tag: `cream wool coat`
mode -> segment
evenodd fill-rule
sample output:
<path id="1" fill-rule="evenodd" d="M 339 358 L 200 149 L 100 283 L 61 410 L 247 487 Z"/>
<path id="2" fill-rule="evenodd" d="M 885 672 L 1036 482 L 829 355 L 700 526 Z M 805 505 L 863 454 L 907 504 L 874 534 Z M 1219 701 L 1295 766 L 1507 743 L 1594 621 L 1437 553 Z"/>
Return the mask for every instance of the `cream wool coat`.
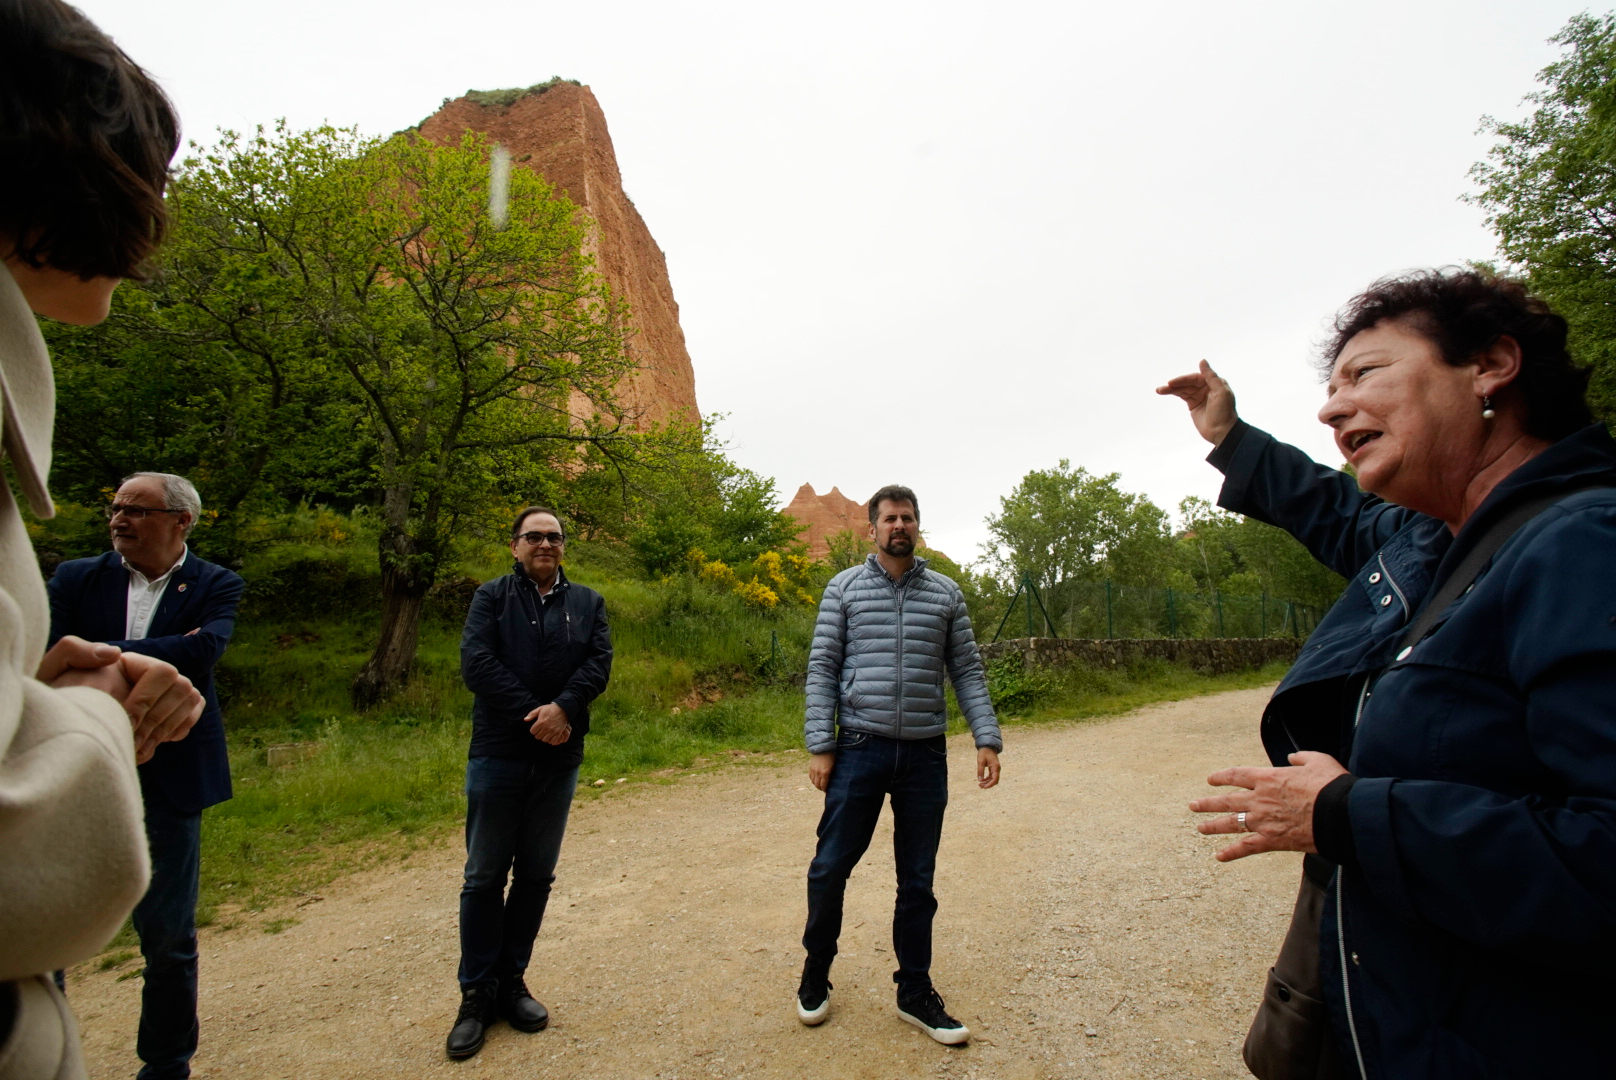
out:
<path id="1" fill-rule="evenodd" d="M 14 1030 L 0 1047 L 0 1080 L 76 1080 L 84 1075 L 75 1022 L 47 973 L 92 957 L 114 935 L 147 888 L 149 864 L 130 724 L 120 705 L 108 695 L 88 688 L 51 689 L 32 678 L 46 645 L 49 621 L 45 587 L 9 484 L 0 479 L 0 983 L 0 993 L 17 1001 Z M 33 314 L 10 273 L 0 263 L 0 444 L 11 475 L 39 517 L 55 513 L 46 487 L 54 414 L 54 384 L 48 355 Z"/>

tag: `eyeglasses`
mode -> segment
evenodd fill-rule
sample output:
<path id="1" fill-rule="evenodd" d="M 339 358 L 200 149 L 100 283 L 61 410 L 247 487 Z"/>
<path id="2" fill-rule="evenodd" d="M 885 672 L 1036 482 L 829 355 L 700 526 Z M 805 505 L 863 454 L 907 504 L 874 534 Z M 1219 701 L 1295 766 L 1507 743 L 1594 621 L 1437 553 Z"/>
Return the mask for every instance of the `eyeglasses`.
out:
<path id="1" fill-rule="evenodd" d="M 539 532 L 535 531 L 521 534 L 516 538 L 532 546 L 538 546 L 542 543 L 547 543 L 551 546 L 556 547 L 564 546 L 565 538 L 561 532 Z"/>
<path id="2" fill-rule="evenodd" d="M 181 509 L 143 507 L 138 505 L 113 503 L 103 508 L 103 514 L 109 521 L 121 513 L 131 520 L 142 520 L 146 515 L 156 513 L 175 514 L 186 513 Z"/>

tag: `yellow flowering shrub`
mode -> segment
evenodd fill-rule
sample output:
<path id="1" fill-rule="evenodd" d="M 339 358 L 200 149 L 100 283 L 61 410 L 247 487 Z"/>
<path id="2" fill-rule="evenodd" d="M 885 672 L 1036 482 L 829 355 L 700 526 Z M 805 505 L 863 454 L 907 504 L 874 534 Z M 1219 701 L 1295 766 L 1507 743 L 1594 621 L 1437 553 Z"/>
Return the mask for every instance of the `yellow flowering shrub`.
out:
<path id="1" fill-rule="evenodd" d="M 701 564 L 698 576 L 703 580 L 725 587 L 738 590 L 741 584 L 736 574 L 725 562 L 715 560 Z"/>
<path id="2" fill-rule="evenodd" d="M 746 604 L 766 609 L 772 609 L 779 603 L 779 597 L 771 588 L 762 584 L 754 577 L 751 581 L 736 584 L 735 591 Z"/>
<path id="3" fill-rule="evenodd" d="M 782 603 L 812 606 L 817 602 L 811 591 L 813 563 L 801 555 L 789 555 L 767 550 L 753 560 L 750 579 L 743 581 L 735 569 L 720 560 L 709 560 L 701 549 L 691 549 L 686 556 L 686 562 L 699 579 L 733 592 L 748 604 L 769 610 Z"/>

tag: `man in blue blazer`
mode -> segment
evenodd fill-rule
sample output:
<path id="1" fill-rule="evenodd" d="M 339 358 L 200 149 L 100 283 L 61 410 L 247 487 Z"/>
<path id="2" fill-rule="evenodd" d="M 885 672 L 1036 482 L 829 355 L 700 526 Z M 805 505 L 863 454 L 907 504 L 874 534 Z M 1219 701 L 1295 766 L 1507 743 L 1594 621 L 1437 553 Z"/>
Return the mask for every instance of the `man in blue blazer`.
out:
<path id="1" fill-rule="evenodd" d="M 201 812 L 231 796 L 228 756 L 213 672 L 232 634 L 243 582 L 238 575 L 189 553 L 186 538 L 201 514 L 200 498 L 188 480 L 171 474 L 137 473 L 124 480 L 107 510 L 113 550 L 99 557 L 63 562 L 48 585 L 51 611 L 51 644 L 69 634 L 171 662 L 205 697 L 204 713 L 185 739 L 158 744 L 148 740 L 136 747 L 152 867 L 151 885 L 132 916 L 145 960 L 142 1008 L 136 1051 L 144 1063 L 139 1080 L 186 1078 L 198 1041 L 195 911 L 198 892 Z"/>

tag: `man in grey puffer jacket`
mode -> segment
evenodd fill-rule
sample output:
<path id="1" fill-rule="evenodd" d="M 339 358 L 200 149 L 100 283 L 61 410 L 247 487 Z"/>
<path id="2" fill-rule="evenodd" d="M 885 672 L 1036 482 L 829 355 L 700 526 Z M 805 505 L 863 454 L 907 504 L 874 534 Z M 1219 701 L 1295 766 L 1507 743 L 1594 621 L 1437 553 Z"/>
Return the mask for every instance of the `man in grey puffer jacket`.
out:
<path id="1" fill-rule="evenodd" d="M 918 534 L 918 503 L 910 488 L 885 486 L 869 500 L 871 532 L 878 553 L 831 579 L 821 601 L 808 668 L 805 733 L 813 785 L 826 794 L 817 850 L 808 872 L 808 916 L 803 941 L 807 954 L 797 1000 L 798 1019 L 810 1026 L 823 1022 L 829 1008 L 829 969 L 837 951 L 847 878 L 869 845 L 885 798 L 891 797 L 898 890 L 893 926 L 899 1016 L 944 1044 L 964 1043 L 968 1029 L 948 1014 L 929 977 L 932 921 L 937 907 L 932 885 L 947 795 L 945 673 L 951 680 L 976 742 L 978 786 L 985 789 L 998 784 L 1001 739 L 962 593 L 953 581 L 930 570 L 914 553 Z"/>

